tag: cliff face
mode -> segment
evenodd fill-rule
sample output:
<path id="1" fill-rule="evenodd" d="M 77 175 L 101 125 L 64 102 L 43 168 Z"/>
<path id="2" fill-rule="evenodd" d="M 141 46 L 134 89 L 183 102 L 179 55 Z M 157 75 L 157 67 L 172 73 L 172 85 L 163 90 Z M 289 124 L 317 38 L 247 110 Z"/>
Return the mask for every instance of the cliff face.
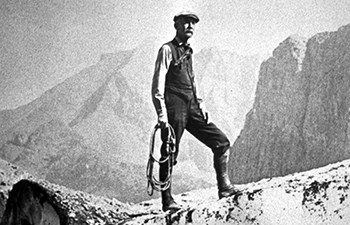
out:
<path id="1" fill-rule="evenodd" d="M 244 127 L 232 148 L 230 166 L 232 180 L 236 182 L 247 182 L 257 180 L 266 177 L 278 176 L 322 166 L 350 157 L 348 125 L 349 127 L 350 87 L 350 24 L 334 32 L 319 33 L 308 40 L 298 37 L 291 37 L 282 42 L 279 47 L 274 50 L 273 55 L 261 65 L 255 101 L 252 109 L 247 115 Z"/>

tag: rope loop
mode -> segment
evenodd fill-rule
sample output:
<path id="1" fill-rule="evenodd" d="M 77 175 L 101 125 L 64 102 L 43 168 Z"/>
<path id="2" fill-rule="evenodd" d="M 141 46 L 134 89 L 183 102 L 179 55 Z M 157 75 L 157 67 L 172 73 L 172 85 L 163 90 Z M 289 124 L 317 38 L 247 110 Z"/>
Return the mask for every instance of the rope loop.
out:
<path id="1" fill-rule="evenodd" d="M 166 141 L 162 143 L 166 143 L 166 153 L 165 157 L 163 156 L 158 160 L 155 158 L 154 153 L 155 135 L 156 137 L 157 130 L 161 128 L 159 123 L 155 125 L 155 126 L 152 132 L 150 141 L 150 145 L 149 160 L 148 159 L 146 174 L 148 182 L 147 187 L 147 192 L 149 196 L 153 196 L 154 190 L 158 191 L 162 191 L 166 190 L 170 187 L 171 183 L 173 165 L 175 158 L 174 158 L 176 150 L 176 145 L 175 133 L 171 125 L 169 123 L 167 128 L 168 130 L 168 135 Z M 168 174 L 165 180 L 161 181 L 155 177 L 154 178 L 153 171 L 155 162 L 159 164 L 168 163 Z"/>

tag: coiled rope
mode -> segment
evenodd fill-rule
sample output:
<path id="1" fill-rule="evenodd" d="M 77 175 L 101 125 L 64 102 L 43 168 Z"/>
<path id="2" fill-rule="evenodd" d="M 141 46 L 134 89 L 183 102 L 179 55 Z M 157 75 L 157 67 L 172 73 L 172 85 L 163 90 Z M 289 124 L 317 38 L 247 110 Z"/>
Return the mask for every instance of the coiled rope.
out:
<path id="1" fill-rule="evenodd" d="M 154 150 L 155 138 L 157 130 L 160 129 L 160 125 L 158 123 L 154 128 L 151 135 L 150 146 L 149 159 L 148 161 L 146 174 L 148 182 L 147 188 L 147 192 L 149 196 L 153 196 L 154 190 L 159 191 L 163 191 L 169 188 L 171 184 L 171 180 L 175 153 L 176 149 L 175 140 L 175 133 L 173 129 L 169 123 L 167 128 L 168 130 L 168 134 L 167 139 L 165 143 L 166 144 L 165 151 L 166 155 L 162 155 L 162 158 L 159 160 L 156 159 L 154 155 Z M 168 162 L 168 171 L 166 179 L 162 181 L 154 177 L 153 172 L 154 166 L 154 162 L 157 162 L 159 165 Z M 166 157 L 162 160 L 160 160 L 164 157 Z"/>

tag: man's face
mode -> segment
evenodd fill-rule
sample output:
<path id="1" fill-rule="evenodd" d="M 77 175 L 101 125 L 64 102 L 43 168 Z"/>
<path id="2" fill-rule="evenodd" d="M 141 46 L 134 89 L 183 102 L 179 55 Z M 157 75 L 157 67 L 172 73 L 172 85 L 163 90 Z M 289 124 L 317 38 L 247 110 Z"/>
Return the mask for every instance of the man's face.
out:
<path id="1" fill-rule="evenodd" d="M 175 26 L 177 31 L 177 35 L 181 38 L 186 40 L 193 36 L 195 25 L 196 23 L 194 19 L 189 17 L 182 17 L 177 20 L 179 21 L 176 21 L 176 26 Z"/>

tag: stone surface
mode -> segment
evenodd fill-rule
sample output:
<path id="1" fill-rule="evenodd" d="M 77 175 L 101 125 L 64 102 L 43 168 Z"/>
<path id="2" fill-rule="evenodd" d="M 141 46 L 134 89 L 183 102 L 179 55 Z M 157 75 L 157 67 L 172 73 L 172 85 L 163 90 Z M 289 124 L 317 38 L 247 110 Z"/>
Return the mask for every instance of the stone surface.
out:
<path id="1" fill-rule="evenodd" d="M 39 225 L 54 224 L 81 225 L 82 224 L 95 225 L 130 224 L 193 224 L 200 225 L 204 224 L 277 225 L 283 224 L 290 225 L 298 224 L 303 225 L 346 225 L 350 223 L 350 159 L 335 164 L 331 164 L 325 167 L 291 175 L 262 180 L 258 182 L 237 186 L 244 194 L 237 199 L 229 198 L 218 200 L 216 188 L 197 190 L 174 196 L 175 200 L 184 208 L 175 213 L 165 213 L 161 211 L 160 199 L 149 200 L 138 204 L 128 204 L 122 203 L 117 200 L 100 197 L 77 191 L 26 175 L 20 169 L 4 161 L 0 161 L 0 173 L 2 180 L 7 180 L 0 187 L 0 192 L 6 197 L 0 201 L 1 205 L 5 205 L 4 201 L 8 200 L 6 206 L 1 225 L 16 224 L 19 223 L 9 223 L 9 218 L 21 220 L 25 224 Z"/>
<path id="2" fill-rule="evenodd" d="M 232 148 L 230 165 L 231 179 L 237 183 L 242 183 L 254 181 L 264 178 L 283 175 L 315 168 L 346 159 L 350 158 L 349 134 L 348 129 L 349 125 L 350 91 L 350 24 L 332 32 L 319 33 L 308 40 L 296 36 L 287 38 L 274 50 L 273 55 L 261 65 L 255 101 L 253 107 L 247 115 L 244 127 Z"/>
<path id="3" fill-rule="evenodd" d="M 0 160 L 0 173 L 2 182 L 0 187 L 1 199 L 1 203 L 0 214 L 2 219 L 1 225 L 9 224 L 14 225 L 20 224 L 45 225 L 64 224 L 68 225 L 73 224 L 117 224 L 129 217 L 130 211 L 127 204 L 122 203 L 115 199 L 108 199 L 103 197 L 99 197 L 83 192 L 74 190 L 39 179 L 26 173 L 21 169 L 6 161 Z"/>

